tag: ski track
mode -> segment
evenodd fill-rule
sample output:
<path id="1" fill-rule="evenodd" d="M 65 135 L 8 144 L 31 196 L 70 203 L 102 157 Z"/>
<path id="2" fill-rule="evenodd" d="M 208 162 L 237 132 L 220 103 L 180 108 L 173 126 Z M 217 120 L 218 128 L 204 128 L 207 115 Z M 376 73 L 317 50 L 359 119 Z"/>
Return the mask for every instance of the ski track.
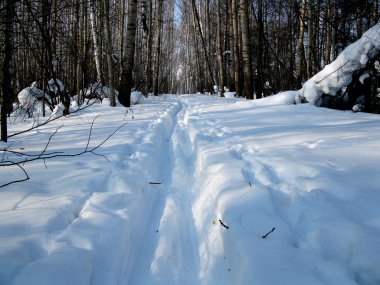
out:
<path id="1" fill-rule="evenodd" d="M 165 140 L 165 146 L 160 150 L 166 157 L 166 164 L 159 166 L 163 169 L 161 179 L 162 185 L 157 185 L 156 189 L 159 193 L 152 210 L 145 232 L 141 247 L 138 252 L 128 284 L 199 284 L 198 276 L 199 260 L 197 239 L 191 205 L 192 195 L 194 185 L 193 170 L 194 154 L 188 136 L 187 126 L 184 121 L 186 114 L 186 108 L 180 100 L 178 113 L 173 115 L 173 123 L 170 137 Z"/>

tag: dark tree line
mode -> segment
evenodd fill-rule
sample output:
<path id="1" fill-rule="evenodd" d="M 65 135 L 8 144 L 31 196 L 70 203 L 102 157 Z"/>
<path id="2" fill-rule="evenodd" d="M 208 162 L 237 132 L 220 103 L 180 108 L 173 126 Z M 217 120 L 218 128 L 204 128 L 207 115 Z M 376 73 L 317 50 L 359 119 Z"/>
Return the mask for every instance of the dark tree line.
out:
<path id="1" fill-rule="evenodd" d="M 242 96 L 249 98 L 266 96 L 282 90 L 299 89 L 302 83 L 335 59 L 346 46 L 360 38 L 363 33 L 378 21 L 378 1 L 320 0 L 293 0 L 281 1 L 257 0 L 253 1 L 245 0 L 193 0 L 181 2 L 182 21 L 180 25 L 181 42 L 186 42 L 181 51 L 182 80 L 179 87 L 180 92 L 192 92 L 206 90 L 213 91 L 211 84 L 222 85 Z M 200 20 L 200 28 L 197 24 L 198 16 Z"/>
<path id="2" fill-rule="evenodd" d="M 236 91 L 237 95 L 251 99 L 269 95 L 279 91 L 300 88 L 302 83 L 329 63 L 350 43 L 356 40 L 370 27 L 378 21 L 378 0 L 354 1 L 350 0 L 153 0 L 4 0 L 0 2 L 0 62 L 2 69 L 0 76 L 2 126 L 6 127 L 6 115 L 10 114 L 18 92 L 37 80 L 39 88 L 46 91 L 48 79 L 61 80 L 65 85 L 66 92 L 71 96 L 77 95 L 79 103 L 83 100 L 81 90 L 95 83 L 110 86 L 110 105 L 115 106 L 113 89 L 120 91 L 118 98 L 125 107 L 130 105 L 130 92 L 135 88 L 146 94 L 212 92 Z M 2 131 L 2 140 L 6 137 Z"/>

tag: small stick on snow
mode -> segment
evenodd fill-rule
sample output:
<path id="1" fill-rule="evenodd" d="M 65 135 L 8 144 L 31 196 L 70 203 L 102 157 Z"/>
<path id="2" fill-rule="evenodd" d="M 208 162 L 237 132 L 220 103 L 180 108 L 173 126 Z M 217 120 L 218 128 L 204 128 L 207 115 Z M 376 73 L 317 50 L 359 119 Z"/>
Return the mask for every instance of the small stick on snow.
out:
<path id="1" fill-rule="evenodd" d="M 270 234 L 273 232 L 274 232 L 275 228 L 272 228 L 272 230 L 263 236 L 261 237 L 264 239 Z"/>
<path id="2" fill-rule="evenodd" d="M 227 229 L 228 229 L 230 228 L 221 221 L 223 220 L 219 220 L 220 224 Z"/>

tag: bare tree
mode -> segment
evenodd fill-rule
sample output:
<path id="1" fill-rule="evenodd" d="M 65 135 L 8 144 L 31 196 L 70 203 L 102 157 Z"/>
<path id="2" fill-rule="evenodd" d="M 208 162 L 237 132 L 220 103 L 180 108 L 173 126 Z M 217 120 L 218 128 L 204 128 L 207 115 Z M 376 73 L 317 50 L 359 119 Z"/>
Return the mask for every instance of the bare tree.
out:
<path id="1" fill-rule="evenodd" d="M 299 33 L 298 37 L 297 56 L 297 80 L 299 85 L 300 85 L 303 78 L 303 73 L 304 53 L 304 42 L 303 44 L 304 38 L 305 20 L 307 19 L 305 18 L 306 12 L 306 0 L 302 0 L 301 13 L 300 12 L 299 23 Z"/>
<path id="2" fill-rule="evenodd" d="M 240 37 L 239 33 L 238 18 L 238 9 L 237 5 L 238 5 L 237 0 L 232 0 L 232 11 L 231 15 L 232 15 L 233 37 L 233 65 L 234 67 L 233 72 L 234 84 L 237 96 L 241 95 L 240 71 L 241 68 L 240 63 L 239 41 Z"/>
<path id="3" fill-rule="evenodd" d="M 224 52 L 222 44 L 222 16 L 221 1 L 217 1 L 217 56 L 218 60 L 219 78 L 219 82 L 220 94 L 223 98 L 224 96 L 225 79 L 224 58 Z"/>
<path id="4" fill-rule="evenodd" d="M 5 0 L 4 5 L 4 21 L 2 24 L 5 26 L 4 31 L 4 56 L 2 66 L 2 81 L 0 101 L 1 123 L 1 140 L 5 142 L 7 141 L 7 115 L 11 113 L 13 109 L 12 104 L 13 104 L 14 96 L 11 83 L 12 81 L 11 64 L 13 49 L 12 37 L 13 31 L 13 21 L 15 14 L 15 2 L 12 0 Z"/>
<path id="5" fill-rule="evenodd" d="M 250 40 L 249 42 L 250 36 L 249 28 L 248 7 L 248 0 L 240 0 L 240 16 L 241 26 L 242 48 L 243 69 L 244 73 L 244 87 L 242 95 L 248 99 L 253 99 L 253 92 L 252 71 L 251 55 L 250 46 Z"/>
<path id="6" fill-rule="evenodd" d="M 154 88 L 153 86 L 154 94 L 154 95 L 158 95 L 159 89 L 159 75 L 160 67 L 161 45 L 161 36 L 162 22 L 162 18 L 163 0 L 157 0 L 156 2 L 157 6 L 156 25 L 155 39 L 154 66 L 153 80 Z"/>
<path id="7" fill-rule="evenodd" d="M 97 75 L 97 80 L 99 83 L 103 83 L 103 76 L 101 64 L 101 49 L 100 45 L 97 31 L 96 14 L 94 4 L 95 6 L 95 0 L 91 0 L 89 1 L 90 13 L 90 22 L 93 41 L 94 49 L 94 58 L 96 67 Z"/>
<path id="8" fill-rule="evenodd" d="M 130 107 L 130 98 L 133 81 L 132 75 L 133 75 L 134 60 L 135 46 L 136 30 L 137 10 L 137 0 L 128 0 L 128 10 L 127 31 L 126 44 L 122 65 L 121 81 L 118 99 L 119 99 L 120 103 L 126 107 Z"/>
<path id="9" fill-rule="evenodd" d="M 104 31 L 106 39 L 107 53 L 108 76 L 109 82 L 109 87 L 110 91 L 108 97 L 109 95 L 110 106 L 114 107 L 116 105 L 114 87 L 114 78 L 113 57 L 113 51 L 111 33 L 109 14 L 109 0 L 102 0 L 103 2 L 103 6 L 105 18 Z"/>

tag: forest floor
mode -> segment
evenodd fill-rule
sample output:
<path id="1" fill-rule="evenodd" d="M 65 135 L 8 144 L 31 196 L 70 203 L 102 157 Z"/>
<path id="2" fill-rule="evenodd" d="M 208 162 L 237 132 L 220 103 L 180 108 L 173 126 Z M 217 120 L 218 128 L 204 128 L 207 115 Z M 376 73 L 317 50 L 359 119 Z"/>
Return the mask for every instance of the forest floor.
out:
<path id="1" fill-rule="evenodd" d="M 285 97 L 276 96 L 254 101 L 198 95 L 166 95 L 147 99 L 144 104 L 134 106 L 128 110 L 120 106 L 111 109 L 106 101 L 12 138 L 8 144 L 0 143 L 0 148 L 40 155 L 51 137 L 46 153 L 78 154 L 88 147 L 96 147 L 122 124 L 127 123 L 99 148 L 79 156 L 60 157 L 23 164 L 30 180 L 0 188 L 0 284 L 46 285 L 51 284 L 91 285 L 118 284 L 244 284 L 278 285 L 293 284 L 380 284 L 380 187 L 380 116 L 371 114 L 345 112 L 314 107 L 308 104 L 288 105 Z M 25 177 L 20 168 L 14 166 L 1 168 L 0 185 Z M 26 118 L 22 123 L 10 121 L 10 133 L 17 132 L 36 122 Z M 2 160 L 18 160 L 17 156 L 7 151 Z"/>

